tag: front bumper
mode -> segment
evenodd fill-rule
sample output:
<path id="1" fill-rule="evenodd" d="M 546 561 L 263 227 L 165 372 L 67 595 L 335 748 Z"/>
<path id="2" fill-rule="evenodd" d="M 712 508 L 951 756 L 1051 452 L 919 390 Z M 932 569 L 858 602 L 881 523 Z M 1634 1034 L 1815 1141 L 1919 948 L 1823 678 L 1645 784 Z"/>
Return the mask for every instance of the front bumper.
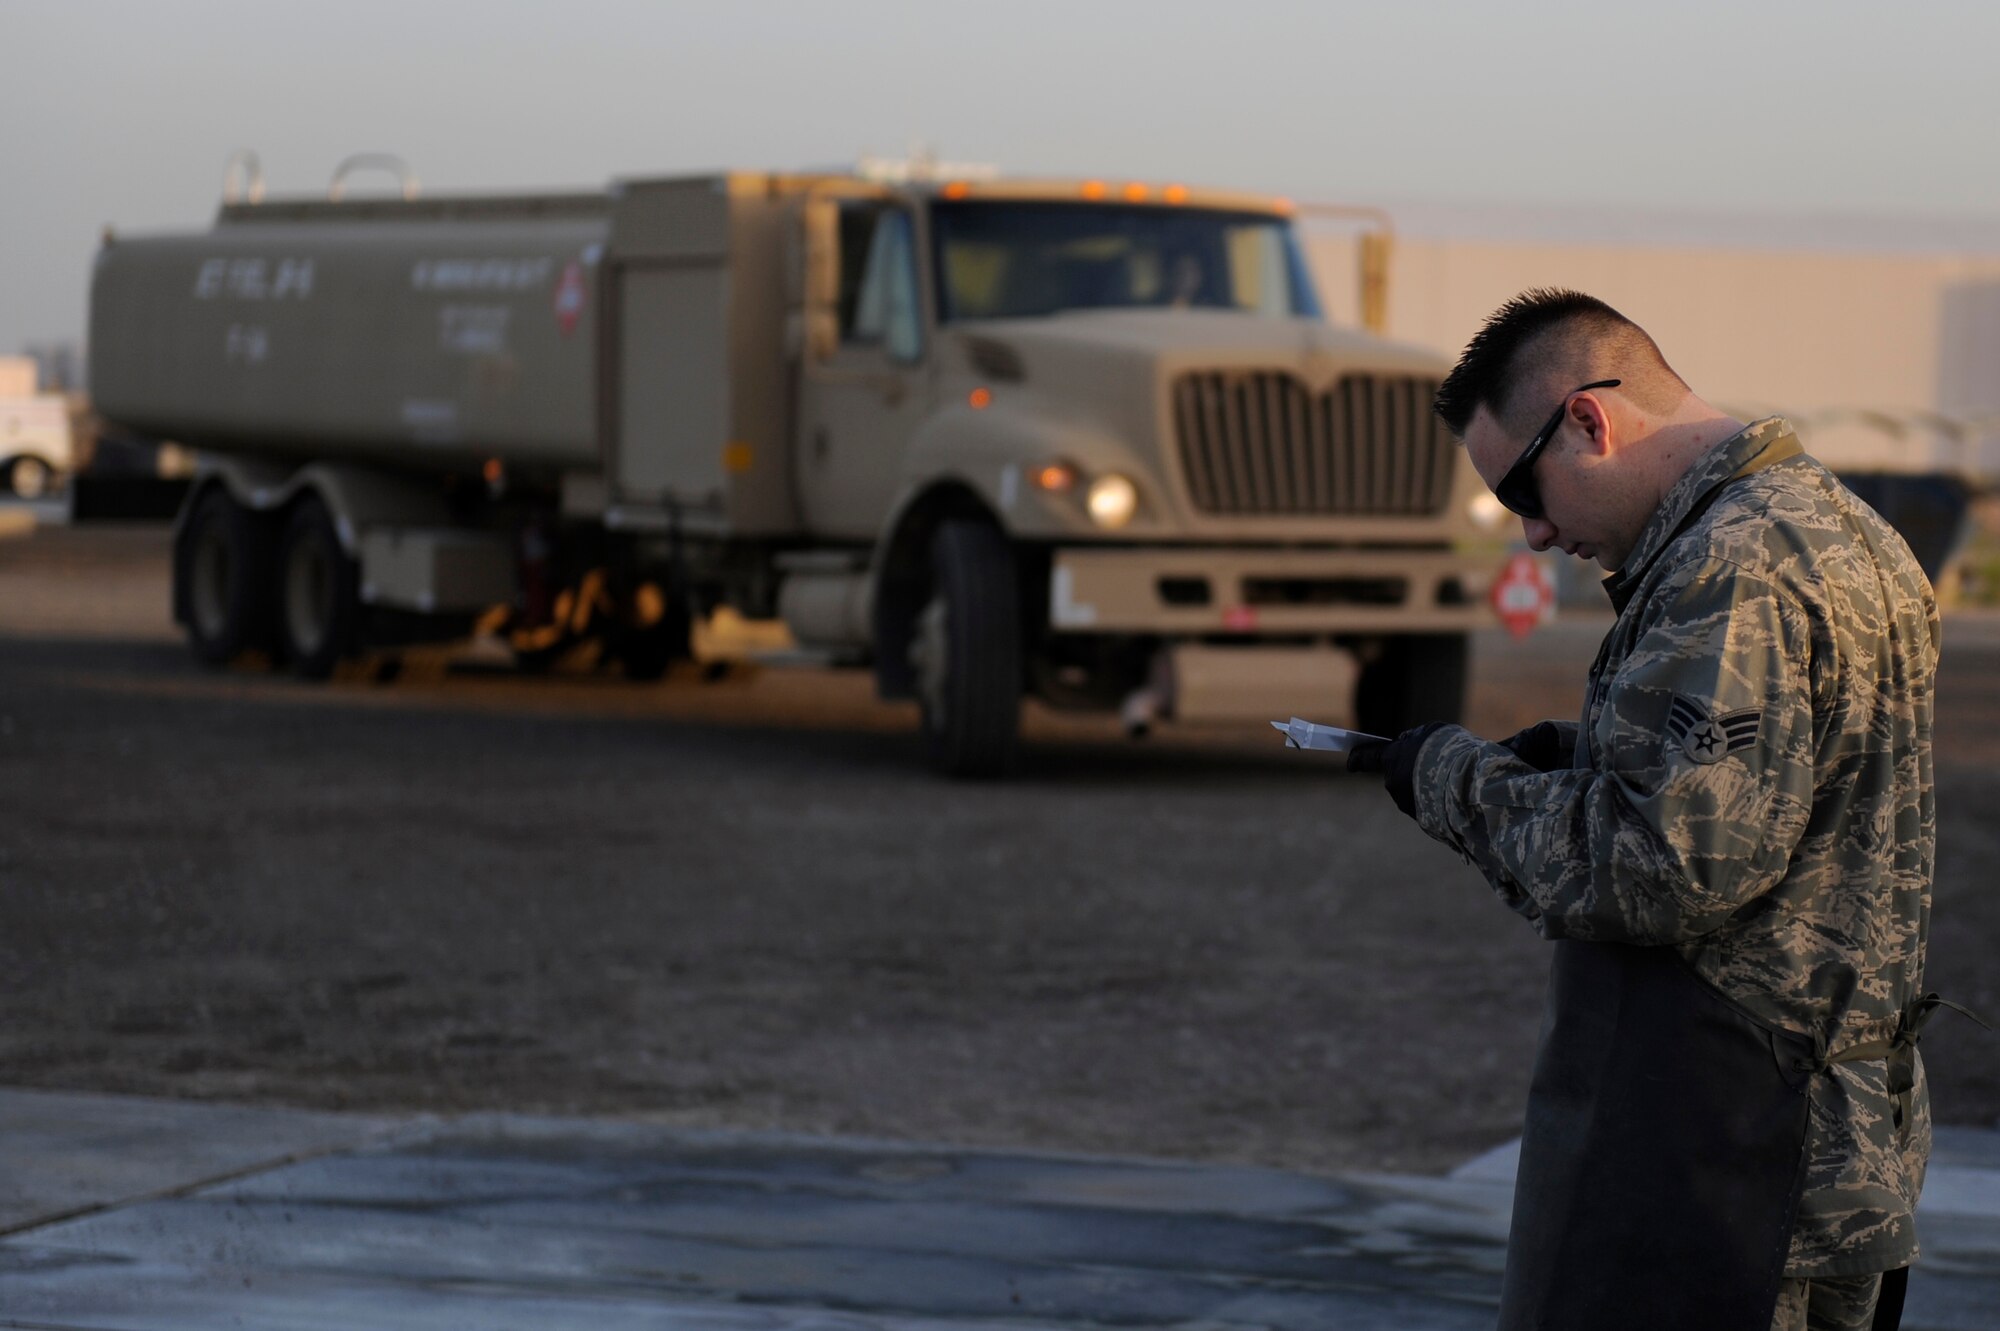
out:
<path id="1" fill-rule="evenodd" d="M 1486 599 L 1499 568 L 1448 550 L 1292 550 L 1084 547 L 1055 549 L 1050 565 L 1049 625 L 1061 632 L 1193 635 L 1236 634 L 1259 635 L 1464 632 L 1498 622 Z"/>

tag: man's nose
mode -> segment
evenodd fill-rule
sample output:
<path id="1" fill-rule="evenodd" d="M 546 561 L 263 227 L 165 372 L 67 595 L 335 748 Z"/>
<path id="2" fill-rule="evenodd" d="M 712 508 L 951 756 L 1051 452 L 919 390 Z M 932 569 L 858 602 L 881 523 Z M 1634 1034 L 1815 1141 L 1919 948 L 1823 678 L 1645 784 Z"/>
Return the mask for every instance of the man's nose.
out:
<path id="1" fill-rule="evenodd" d="M 1525 539 L 1532 550 L 1539 553 L 1548 550 L 1554 543 L 1557 531 L 1554 525 L 1544 518 L 1524 518 L 1522 522 Z"/>

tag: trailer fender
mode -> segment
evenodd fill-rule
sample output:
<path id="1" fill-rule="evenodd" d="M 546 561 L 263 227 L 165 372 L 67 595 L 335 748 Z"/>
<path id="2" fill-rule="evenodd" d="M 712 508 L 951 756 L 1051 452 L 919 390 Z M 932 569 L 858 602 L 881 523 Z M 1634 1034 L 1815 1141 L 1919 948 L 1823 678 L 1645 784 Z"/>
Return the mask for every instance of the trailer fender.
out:
<path id="1" fill-rule="evenodd" d="M 372 528 L 436 528 L 453 526 L 451 511 L 434 481 L 409 479 L 365 468 L 335 464 L 314 464 L 297 473 L 281 503 L 308 491 L 317 495 L 329 508 L 344 552 L 359 559 L 361 552 L 361 534 Z"/>
<path id="2" fill-rule="evenodd" d="M 279 498 L 292 476 L 292 469 L 281 464 L 241 458 L 224 458 L 202 453 L 198 458 L 195 472 L 176 519 L 175 536 L 181 535 L 191 514 L 209 490 L 219 486 L 225 489 L 238 504 L 255 511 L 265 511 L 275 508 L 282 502 Z"/>
<path id="3" fill-rule="evenodd" d="M 449 507 L 434 485 L 358 466 L 318 463 L 296 470 L 281 464 L 237 457 L 221 458 L 204 455 L 177 522 L 176 535 L 199 500 L 214 484 L 224 486 L 238 503 L 255 512 L 276 513 L 309 492 L 324 502 L 333 517 L 342 548 L 351 557 L 360 557 L 362 532 L 373 527 L 446 527 L 453 526 Z"/>

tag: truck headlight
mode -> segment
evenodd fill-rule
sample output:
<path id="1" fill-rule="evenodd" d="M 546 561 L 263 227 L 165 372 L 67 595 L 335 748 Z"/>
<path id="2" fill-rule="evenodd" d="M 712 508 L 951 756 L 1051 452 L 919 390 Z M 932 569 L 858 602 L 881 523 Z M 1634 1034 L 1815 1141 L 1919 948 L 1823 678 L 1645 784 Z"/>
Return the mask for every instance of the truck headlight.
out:
<path id="1" fill-rule="evenodd" d="M 1468 513 L 1472 520 L 1480 529 L 1490 532 L 1498 530 L 1506 521 L 1509 515 L 1508 511 L 1493 494 L 1482 492 L 1468 502 Z"/>
<path id="2" fill-rule="evenodd" d="M 1136 511 L 1138 495 L 1134 482 L 1118 473 L 1107 473 L 1094 479 L 1088 488 L 1086 502 L 1091 517 L 1101 527 L 1114 529 L 1127 525 Z"/>

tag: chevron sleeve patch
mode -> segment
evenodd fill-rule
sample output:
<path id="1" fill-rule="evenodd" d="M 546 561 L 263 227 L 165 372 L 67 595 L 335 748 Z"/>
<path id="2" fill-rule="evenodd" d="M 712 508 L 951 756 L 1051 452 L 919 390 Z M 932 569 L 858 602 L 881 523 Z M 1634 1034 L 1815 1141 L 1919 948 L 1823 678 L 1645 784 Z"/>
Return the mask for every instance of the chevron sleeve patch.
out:
<path id="1" fill-rule="evenodd" d="M 1677 744 L 1692 761 L 1704 764 L 1714 763 L 1727 755 L 1755 744 L 1762 720 L 1762 709 L 1746 709 L 1718 715 L 1694 699 L 1675 694 L 1670 705 L 1665 732 L 1669 744 Z"/>

